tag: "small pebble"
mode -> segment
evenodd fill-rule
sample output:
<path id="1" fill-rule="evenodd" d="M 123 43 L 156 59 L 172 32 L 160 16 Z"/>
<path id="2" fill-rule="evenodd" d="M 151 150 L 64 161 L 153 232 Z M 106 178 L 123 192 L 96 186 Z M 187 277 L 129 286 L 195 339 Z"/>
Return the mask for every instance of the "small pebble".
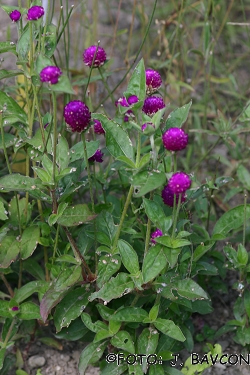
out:
<path id="1" fill-rule="evenodd" d="M 33 355 L 35 356 L 30 357 L 28 361 L 29 366 L 32 368 L 40 367 L 44 366 L 45 362 L 45 358 L 41 356 L 37 355 Z"/>

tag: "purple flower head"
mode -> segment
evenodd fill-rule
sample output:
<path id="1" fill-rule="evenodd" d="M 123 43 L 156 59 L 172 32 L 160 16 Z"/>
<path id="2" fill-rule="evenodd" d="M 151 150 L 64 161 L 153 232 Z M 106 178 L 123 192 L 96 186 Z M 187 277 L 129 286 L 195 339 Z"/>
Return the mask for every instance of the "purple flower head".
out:
<path id="1" fill-rule="evenodd" d="M 166 149 L 170 151 L 179 151 L 185 149 L 188 143 L 188 136 L 182 129 L 178 128 L 170 128 L 163 134 L 162 138 L 163 144 Z"/>
<path id="2" fill-rule="evenodd" d="M 91 67 L 93 61 L 93 68 L 94 67 L 99 67 L 103 65 L 105 63 L 106 59 L 106 53 L 104 49 L 102 47 L 93 45 L 94 46 L 91 46 L 86 49 L 85 50 L 83 54 L 83 60 L 85 64 L 86 65 L 90 67 Z M 97 47 L 98 49 L 96 53 L 96 51 Z M 95 60 L 94 61 L 94 56 L 95 56 Z"/>
<path id="3" fill-rule="evenodd" d="M 12 311 L 18 311 L 19 309 L 19 307 L 18 306 L 14 306 L 13 308 L 12 306 Z"/>
<path id="4" fill-rule="evenodd" d="M 91 118 L 91 112 L 90 112 L 88 107 L 84 102 L 77 100 L 68 103 L 64 108 L 64 115 L 65 121 L 68 126 L 68 130 L 72 131 L 73 132 L 80 132 L 84 131 L 89 127 Z"/>
<path id="5" fill-rule="evenodd" d="M 103 162 L 103 156 L 104 154 L 100 151 L 102 150 L 98 149 L 93 156 L 88 159 L 89 162 L 97 162 L 99 163 Z"/>
<path id="6" fill-rule="evenodd" d="M 138 102 L 139 100 L 139 98 L 135 95 L 131 95 L 133 96 L 128 97 L 128 99 L 125 97 L 123 97 L 117 100 L 115 103 L 116 106 L 121 105 L 123 107 L 128 107 Z M 133 115 L 133 111 L 132 110 L 128 110 L 124 116 L 124 121 L 127 122 L 129 121 L 129 116 Z"/>
<path id="7" fill-rule="evenodd" d="M 161 194 L 164 204 L 169 205 L 167 206 L 173 207 L 174 205 L 174 194 L 172 190 L 170 189 L 169 185 L 166 185 L 162 191 L 162 194 Z M 185 193 L 181 193 L 181 203 L 184 203 L 186 200 L 186 195 Z M 178 204 L 179 199 L 179 195 L 180 194 L 176 195 L 176 204 Z"/>
<path id="8" fill-rule="evenodd" d="M 41 72 L 40 73 L 40 78 L 41 82 L 47 82 L 51 84 L 55 84 L 58 83 L 59 78 L 62 74 L 62 72 L 58 67 L 54 66 L 48 66 L 44 68 L 43 68 Z"/>
<path id="9" fill-rule="evenodd" d="M 182 172 L 176 172 L 178 173 L 174 173 L 168 182 L 170 188 L 174 194 L 179 194 L 184 192 L 190 188 L 191 184 L 191 180 L 189 176 L 186 173 Z"/>
<path id="10" fill-rule="evenodd" d="M 159 237 L 163 235 L 162 231 L 160 229 L 156 229 L 156 231 L 151 234 L 151 242 L 155 244 L 156 242 L 154 239 L 154 238 Z"/>
<path id="11" fill-rule="evenodd" d="M 148 69 L 145 71 L 146 75 L 146 89 L 147 95 L 150 95 L 157 91 L 160 87 L 162 83 L 162 80 L 160 75 L 159 72 L 156 71 L 151 69 Z"/>
<path id="12" fill-rule="evenodd" d="M 28 9 L 27 18 L 30 21 L 38 20 L 40 18 L 44 15 L 44 8 L 40 6 L 32 6 L 32 7 Z"/>
<path id="13" fill-rule="evenodd" d="M 162 98 L 160 97 L 152 96 L 145 99 L 144 104 L 142 108 L 142 111 L 146 114 L 150 116 L 150 115 L 154 115 L 158 110 L 165 108 L 165 104 Z"/>
<path id="14" fill-rule="evenodd" d="M 105 134 L 105 132 L 100 121 L 96 119 L 94 119 L 94 133 L 99 134 Z"/>
<path id="15" fill-rule="evenodd" d="M 9 16 L 13 22 L 18 22 L 21 17 L 21 13 L 17 10 L 13 10 L 9 15 Z"/>

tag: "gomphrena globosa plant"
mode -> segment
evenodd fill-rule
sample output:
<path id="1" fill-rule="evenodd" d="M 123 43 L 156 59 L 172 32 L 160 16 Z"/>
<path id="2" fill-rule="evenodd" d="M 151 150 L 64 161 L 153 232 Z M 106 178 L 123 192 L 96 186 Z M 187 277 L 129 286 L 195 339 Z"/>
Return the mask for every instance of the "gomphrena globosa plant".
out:
<path id="1" fill-rule="evenodd" d="M 82 350 L 79 363 L 79 373 L 83 375 L 90 363 L 100 364 L 102 374 L 183 374 L 178 370 L 173 371 L 170 360 L 183 349 L 193 350 L 193 313 L 205 314 L 211 312 L 211 299 L 204 278 L 219 273 L 224 259 L 216 248 L 216 242 L 227 237 L 236 224 L 239 229 L 250 215 L 247 204 L 225 212 L 210 231 L 210 211 L 202 212 L 204 200 L 208 201 L 208 194 L 223 185 L 225 178 L 200 184 L 188 161 L 193 140 L 188 129 L 191 101 L 173 110 L 169 105 L 160 71 L 145 66 L 143 58 L 138 60 L 140 49 L 136 57 L 136 64 L 127 70 L 128 84 L 120 99 L 115 101 L 106 77 L 108 53 L 98 43 L 85 49 L 79 59 L 88 72 L 83 84 L 83 96 L 72 84 L 70 71 L 57 56 L 56 48 L 64 29 L 59 30 L 45 18 L 41 1 L 34 1 L 29 8 L 2 6 L 18 29 L 18 44 L 4 44 L 5 51 L 14 52 L 20 69 L 4 72 L 6 79 L 21 74 L 24 83 L 16 96 L 10 91 L 0 91 L 0 113 L 1 143 L 6 167 L 2 169 L 0 180 L 1 197 L 0 204 L 0 275 L 5 289 L 0 296 L 0 316 L 3 327 L 0 345 L 0 369 L 4 366 L 7 349 L 14 350 L 17 340 L 26 340 L 25 333 L 26 321 L 36 328 L 37 322 L 55 327 L 52 331 L 57 338 L 79 340 Z M 89 89 L 92 74 L 99 74 L 113 105 L 114 116 L 104 111 L 93 110 Z M 231 254 L 240 272 L 241 280 L 245 280 L 248 257 L 245 247 L 241 245 L 237 252 L 227 245 L 227 254 Z M 203 216 L 194 223 L 189 214 L 195 204 L 200 210 L 209 224 L 205 228 Z M 24 171 L 13 169 L 15 157 L 20 153 L 24 156 Z"/>

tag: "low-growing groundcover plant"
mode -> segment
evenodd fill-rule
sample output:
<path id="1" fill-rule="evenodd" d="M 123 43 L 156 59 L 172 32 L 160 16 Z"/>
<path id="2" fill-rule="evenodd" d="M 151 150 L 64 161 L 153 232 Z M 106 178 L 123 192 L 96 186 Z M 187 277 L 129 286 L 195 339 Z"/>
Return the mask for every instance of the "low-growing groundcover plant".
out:
<path id="1" fill-rule="evenodd" d="M 122 97 L 113 103 L 117 114 L 112 118 L 101 112 L 93 112 L 87 97 L 77 97 L 65 70 L 58 66 L 54 54 L 60 35 L 53 24 L 42 23 L 44 12 L 41 1 L 35 1 L 27 8 L 2 6 L 19 29 L 18 43 L 0 42 L 0 52 L 11 52 L 17 56 L 18 71 L 2 70 L 1 79 L 22 75 L 24 80 L 25 103 L 20 103 L 4 91 L 0 91 L 0 108 L 1 146 L 5 160 L 0 179 L 1 198 L 0 203 L 0 274 L 5 289 L 1 289 L 0 316 L 3 325 L 0 346 L 0 368 L 7 365 L 7 349 L 18 345 L 18 340 L 36 332 L 37 324 L 54 326 L 56 339 L 78 340 L 89 343 L 80 354 L 79 373 L 84 374 L 89 363 L 100 363 L 102 374 L 177 374 L 182 372 L 170 366 L 173 355 L 185 348 L 192 352 L 194 341 L 193 313 L 206 314 L 211 312 L 211 300 L 205 279 L 225 275 L 224 256 L 217 247 L 218 242 L 227 238 L 233 229 L 243 230 L 243 240 L 237 251 L 228 243 L 224 249 L 230 267 L 239 271 L 239 286 L 240 295 L 235 308 L 235 321 L 223 327 L 217 336 L 237 326 L 236 341 L 243 345 L 250 344 L 244 337 L 249 330 L 248 323 L 250 294 L 246 286 L 249 268 L 248 254 L 245 248 L 246 221 L 250 216 L 250 208 L 246 202 L 224 213 L 211 228 L 209 206 L 206 223 L 193 209 L 193 205 L 203 207 L 204 200 L 208 200 L 207 192 L 217 190 L 233 179 L 222 176 L 201 184 L 193 173 L 188 173 L 179 161 L 185 154 L 192 139 L 185 126 L 192 103 L 191 101 L 164 116 L 167 106 L 159 91 L 162 83 L 159 72 L 145 67 L 143 58 L 138 62 L 129 79 L 127 88 Z M 94 68 L 104 77 L 107 54 L 98 43 L 84 50 L 83 63 L 89 68 L 89 80 Z M 26 173 L 12 173 L 12 163 L 18 153 L 23 155 Z M 67 98 L 62 111 L 58 105 L 60 92 Z M 220 349 L 209 346 L 211 353 L 220 353 Z M 109 96 L 114 95 L 103 80 Z M 248 115 L 247 106 L 242 118 Z"/>

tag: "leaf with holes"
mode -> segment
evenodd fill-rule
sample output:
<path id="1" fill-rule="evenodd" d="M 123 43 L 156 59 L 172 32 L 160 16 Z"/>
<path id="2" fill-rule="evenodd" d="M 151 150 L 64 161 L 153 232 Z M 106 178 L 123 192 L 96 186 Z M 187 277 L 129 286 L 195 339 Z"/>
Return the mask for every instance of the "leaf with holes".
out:
<path id="1" fill-rule="evenodd" d="M 178 341 L 182 341 L 181 342 L 185 341 L 185 337 L 183 334 L 181 330 L 173 321 L 165 319 L 160 318 L 156 318 L 158 319 L 153 323 L 156 328 L 164 334 Z"/>
<path id="2" fill-rule="evenodd" d="M 122 331 L 117 332 L 117 333 L 111 340 L 111 344 L 115 347 L 123 350 L 133 354 L 135 353 L 135 350 L 134 343 L 129 333 L 126 331 L 120 330 Z"/>
<path id="3" fill-rule="evenodd" d="M 3 239 L 1 243 L 0 260 L 0 268 L 5 268 L 9 267 L 10 264 L 15 261 L 20 251 L 20 243 L 16 238 L 16 236 L 8 235 L 3 238 Z"/>

